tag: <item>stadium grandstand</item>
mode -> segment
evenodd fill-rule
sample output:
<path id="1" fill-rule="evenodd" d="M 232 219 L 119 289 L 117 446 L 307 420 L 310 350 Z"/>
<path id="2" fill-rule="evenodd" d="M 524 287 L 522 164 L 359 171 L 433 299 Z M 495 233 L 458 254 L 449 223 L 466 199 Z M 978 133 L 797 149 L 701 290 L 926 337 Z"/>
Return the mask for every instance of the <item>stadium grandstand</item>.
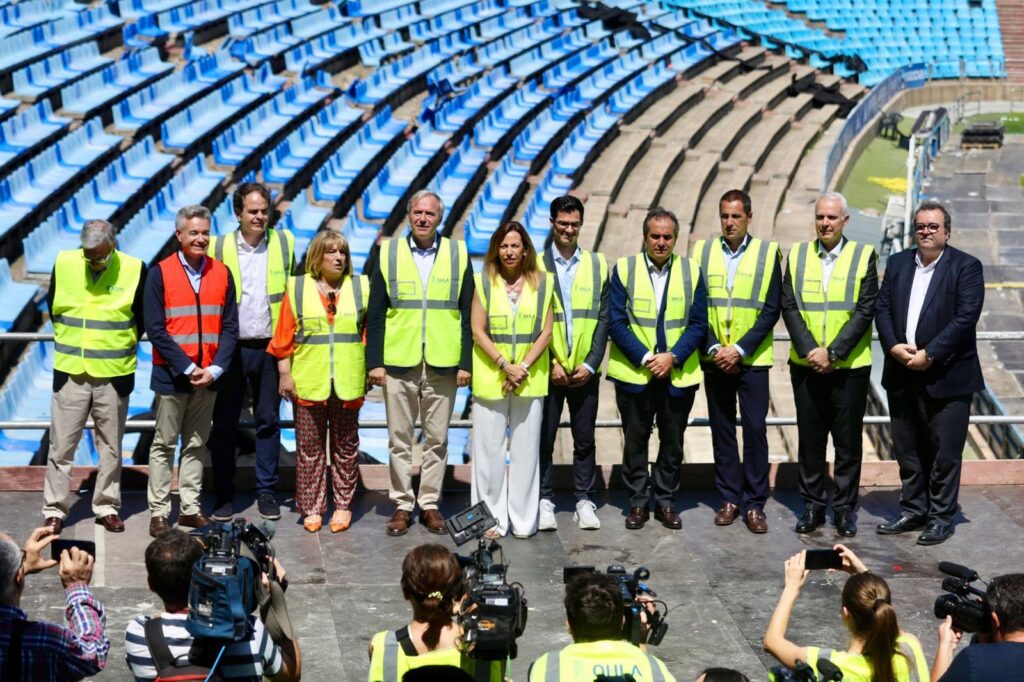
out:
<path id="1" fill-rule="evenodd" d="M 643 216 L 654 205 L 674 211 L 682 226 L 677 253 L 718 232 L 718 199 L 727 189 L 742 188 L 754 199 L 752 233 L 788 248 L 812 236 L 814 199 L 853 180 L 885 114 L 946 108 L 951 124 L 904 199 L 940 198 L 952 207 L 959 242 L 985 262 L 986 279 L 1004 285 L 989 292 L 979 331 L 997 333 L 982 344 L 987 390 L 977 396 L 971 430 L 965 459 L 1021 459 L 1024 439 L 1010 416 L 1024 414 L 1024 302 L 1024 250 L 1020 250 L 1024 141 L 1009 134 L 1002 148 L 960 151 L 958 120 L 972 113 L 1011 111 L 1024 103 L 1024 11 L 1017 0 L 385 0 L 0 0 L 0 466 L 6 489 L 39 490 L 46 460 L 54 350 L 45 297 L 57 252 L 77 247 L 86 220 L 106 219 L 118 228 L 119 249 L 152 265 L 174 250 L 174 213 L 188 203 L 209 207 L 216 236 L 236 229 L 231 193 L 243 181 L 262 181 L 273 191 L 274 223 L 294 233 L 297 263 L 318 230 L 337 230 L 348 239 L 356 271 L 371 272 L 380 242 L 407 228 L 406 204 L 415 191 L 428 187 L 445 201 L 444 233 L 465 241 L 476 268 L 497 225 L 518 219 L 539 245 L 547 242 L 551 199 L 571 192 L 586 202 L 581 245 L 614 259 L 638 252 Z M 122 452 L 125 466 L 146 466 L 153 419 L 152 349 L 143 339 Z M 771 375 L 769 450 L 773 464 L 797 460 L 795 408 L 783 351 Z M 359 414 L 364 488 L 385 489 L 388 449 L 384 402 L 375 388 Z M 866 462 L 892 460 L 878 345 L 864 437 Z M 612 386 L 601 385 L 597 461 L 608 471 L 621 462 L 622 438 Z M 687 465 L 713 462 L 704 395 L 698 392 L 684 444 Z M 448 445 L 449 466 L 469 463 L 471 391 L 460 388 Z M 884 247 L 888 224 L 881 210 L 856 210 L 850 228 L 861 241 Z M 88 429 L 76 453 L 75 466 L 92 467 L 99 457 Z M 350 678 L 363 677 L 365 646 L 341 656 Z M 895 468 L 864 468 L 875 484 L 899 485 Z M 739 664 L 752 676 L 763 661 L 744 644 Z M 293 464 L 294 431 L 282 434 L 282 463 Z M 571 440 L 556 442 L 555 463 L 572 462 Z M 334 602 L 335 614 L 354 607 L 355 597 Z M 776 348 L 788 344 L 780 321 Z M 281 418 L 292 420 L 291 404 L 283 402 Z M 889 191 L 873 186 L 883 206 Z M 897 152 L 906 175 L 906 150 Z"/>

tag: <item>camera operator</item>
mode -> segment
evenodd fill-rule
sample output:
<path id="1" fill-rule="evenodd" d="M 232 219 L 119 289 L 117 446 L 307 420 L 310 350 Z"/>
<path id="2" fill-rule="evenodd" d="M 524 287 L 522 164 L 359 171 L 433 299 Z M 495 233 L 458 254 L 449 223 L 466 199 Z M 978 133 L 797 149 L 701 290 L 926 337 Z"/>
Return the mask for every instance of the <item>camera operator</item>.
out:
<path id="1" fill-rule="evenodd" d="M 370 665 L 369 682 L 400 682 L 407 671 L 428 666 L 451 666 L 460 668 L 477 680 L 499 682 L 504 678 L 503 661 L 473 660 L 459 648 L 461 632 L 453 618 L 464 593 L 462 569 L 455 555 L 445 547 L 438 544 L 425 544 L 411 550 L 403 561 L 401 583 L 404 598 L 410 603 L 414 617 L 409 624 L 396 631 L 382 631 L 374 635 L 369 646 Z"/>
<path id="2" fill-rule="evenodd" d="M 661 660 L 645 651 L 643 645 L 637 646 L 623 639 L 624 614 L 622 594 L 618 583 L 610 575 L 594 572 L 574 575 L 566 585 L 565 603 L 567 626 L 574 642 L 559 651 L 546 653 L 531 664 L 529 675 L 530 682 L 546 682 L 551 671 L 557 671 L 560 682 L 590 682 L 600 675 L 607 677 L 622 677 L 630 673 L 637 680 L 663 679 L 667 682 L 675 680 Z"/>
<path id="3" fill-rule="evenodd" d="M 175 662 L 187 660 L 194 641 L 185 626 L 188 615 L 188 600 L 193 566 L 203 555 L 203 550 L 197 539 L 179 530 L 170 530 L 151 542 L 144 553 L 149 589 L 159 596 L 163 604 L 163 612 L 158 615 L 164 639 Z M 259 681 L 265 678 L 275 682 L 297 682 L 301 676 L 301 655 L 296 641 L 273 642 L 260 619 L 250 614 L 253 630 L 249 641 L 230 642 L 223 651 L 215 672 L 221 679 Z M 152 648 L 154 644 L 147 638 L 146 625 L 151 616 L 139 615 L 129 623 L 125 635 L 127 662 L 136 681 L 157 679 L 158 672 Z M 275 558 L 275 568 L 279 580 L 284 581 L 284 571 Z"/>
<path id="4" fill-rule="evenodd" d="M 931 676 L 931 681 L 953 682 L 998 680 L 1002 682 L 1024 681 L 1024 574 L 1017 573 L 996 577 L 988 584 L 986 595 L 991 621 L 991 634 L 979 635 L 977 643 L 968 647 L 954 659 L 954 651 L 961 639 L 962 633 L 953 626 L 952 617 L 948 616 L 939 627 L 938 649 Z"/>
<path id="5" fill-rule="evenodd" d="M 793 668 L 802 660 L 816 670 L 819 659 L 827 659 L 841 670 L 845 682 L 899 682 L 922 681 L 928 678 L 927 663 L 917 637 L 900 630 L 889 587 L 884 579 L 867 571 L 866 567 L 850 549 L 838 544 L 833 547 L 842 557 L 842 569 L 851 574 L 843 588 L 841 602 L 841 617 L 850 634 L 850 643 L 845 651 L 801 646 L 786 639 L 786 632 L 791 612 L 809 571 L 805 569 L 806 552 L 800 552 L 785 562 L 785 587 L 764 635 L 764 648 L 786 667 Z"/>

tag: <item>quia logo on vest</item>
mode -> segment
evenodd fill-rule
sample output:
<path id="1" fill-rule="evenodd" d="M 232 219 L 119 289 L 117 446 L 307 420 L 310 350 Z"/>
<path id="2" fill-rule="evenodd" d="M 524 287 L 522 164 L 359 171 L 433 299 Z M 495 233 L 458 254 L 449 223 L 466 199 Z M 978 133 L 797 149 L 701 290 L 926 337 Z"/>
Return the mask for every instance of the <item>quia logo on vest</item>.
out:
<path id="1" fill-rule="evenodd" d="M 124 288 L 119 286 L 113 285 L 109 285 L 107 288 L 108 293 L 118 293 L 126 291 Z"/>

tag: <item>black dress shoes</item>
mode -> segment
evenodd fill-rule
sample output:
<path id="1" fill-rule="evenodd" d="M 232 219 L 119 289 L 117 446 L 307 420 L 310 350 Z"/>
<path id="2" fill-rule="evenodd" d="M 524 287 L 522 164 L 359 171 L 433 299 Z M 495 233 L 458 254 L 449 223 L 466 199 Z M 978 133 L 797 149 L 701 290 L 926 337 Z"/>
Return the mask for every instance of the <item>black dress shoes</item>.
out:
<path id="1" fill-rule="evenodd" d="M 857 529 L 852 512 L 847 510 L 837 511 L 834 514 L 835 527 L 838 534 L 844 537 L 854 537 L 857 533 Z"/>
<path id="2" fill-rule="evenodd" d="M 879 524 L 876 529 L 878 534 L 886 535 L 899 534 L 919 530 L 925 527 L 926 523 L 924 518 L 913 516 L 904 512 L 898 517 L 890 521 Z"/>
<path id="3" fill-rule="evenodd" d="M 807 507 L 801 517 L 798 521 L 794 529 L 796 533 L 804 534 L 812 532 L 825 523 L 825 519 L 824 510 L 811 507 Z"/>
<path id="4" fill-rule="evenodd" d="M 926 546 L 940 544 L 944 542 L 953 535 L 953 526 L 937 522 L 929 522 L 926 529 L 918 538 L 917 544 Z"/>
<path id="5" fill-rule="evenodd" d="M 655 517 L 665 528 L 676 530 L 681 529 L 682 526 L 681 519 L 676 511 L 670 506 L 658 507 L 655 513 Z"/>
<path id="6" fill-rule="evenodd" d="M 627 529 L 634 530 L 643 528 L 650 517 L 649 510 L 645 507 L 631 507 L 625 521 L 625 526 Z"/>

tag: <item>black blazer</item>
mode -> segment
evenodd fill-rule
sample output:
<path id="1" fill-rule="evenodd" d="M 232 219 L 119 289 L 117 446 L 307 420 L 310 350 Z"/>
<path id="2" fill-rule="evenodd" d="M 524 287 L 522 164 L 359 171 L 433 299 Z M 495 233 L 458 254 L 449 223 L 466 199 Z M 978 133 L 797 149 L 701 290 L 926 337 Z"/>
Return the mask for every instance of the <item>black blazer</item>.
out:
<path id="1" fill-rule="evenodd" d="M 906 327 L 910 296 L 916 267 L 915 258 L 916 250 L 903 251 L 889 258 L 877 302 L 876 325 L 885 359 L 882 383 L 887 391 L 899 394 L 911 380 L 923 380 L 929 395 L 935 398 L 945 398 L 973 393 L 985 387 L 977 352 L 976 329 L 984 301 L 983 267 L 978 259 L 947 244 L 929 284 L 916 332 L 916 346 L 925 349 L 934 362 L 930 368 L 922 373 L 908 369 L 893 358 L 888 352 L 894 345 L 907 342 Z"/>

